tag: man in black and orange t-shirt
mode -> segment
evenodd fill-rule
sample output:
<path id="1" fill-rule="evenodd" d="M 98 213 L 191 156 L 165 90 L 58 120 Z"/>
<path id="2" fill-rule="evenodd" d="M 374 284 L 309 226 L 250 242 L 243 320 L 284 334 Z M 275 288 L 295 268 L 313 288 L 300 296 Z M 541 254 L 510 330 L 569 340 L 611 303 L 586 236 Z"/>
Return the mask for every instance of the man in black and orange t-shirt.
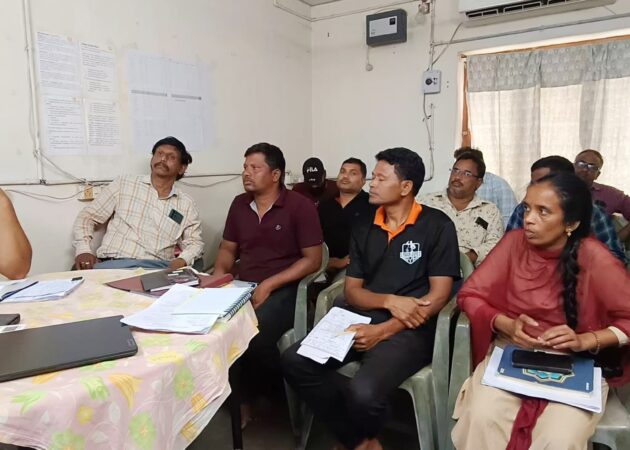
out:
<path id="1" fill-rule="evenodd" d="M 345 281 L 345 307 L 372 319 L 370 325 L 354 325 L 348 329 L 356 332 L 354 346 L 342 363 L 331 358 L 323 365 L 297 354 L 299 343 L 283 354 L 283 367 L 285 378 L 321 420 L 328 425 L 345 448 L 372 450 L 382 449 L 377 437 L 381 427 L 389 395 L 405 380 L 431 361 L 437 314 L 448 300 L 454 279 L 459 278 L 459 252 L 455 226 L 443 212 L 416 203 L 414 198 L 423 182 L 425 171 L 421 158 L 409 149 L 395 148 L 379 152 L 370 187 L 370 203 L 380 206 L 373 219 L 353 228 L 350 246 L 350 260 Z M 355 360 L 362 361 L 361 367 L 347 387 L 328 381 L 329 375 L 342 365 Z"/>

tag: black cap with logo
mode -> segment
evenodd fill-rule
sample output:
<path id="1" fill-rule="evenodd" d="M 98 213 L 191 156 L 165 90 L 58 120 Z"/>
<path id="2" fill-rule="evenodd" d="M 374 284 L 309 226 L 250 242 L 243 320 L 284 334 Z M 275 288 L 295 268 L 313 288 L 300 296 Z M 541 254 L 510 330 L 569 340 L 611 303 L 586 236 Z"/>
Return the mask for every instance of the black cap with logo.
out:
<path id="1" fill-rule="evenodd" d="M 322 182 L 325 175 L 325 170 L 322 161 L 318 158 L 313 157 L 308 159 L 304 162 L 302 171 L 304 179 L 304 182 L 311 184 L 318 184 Z"/>

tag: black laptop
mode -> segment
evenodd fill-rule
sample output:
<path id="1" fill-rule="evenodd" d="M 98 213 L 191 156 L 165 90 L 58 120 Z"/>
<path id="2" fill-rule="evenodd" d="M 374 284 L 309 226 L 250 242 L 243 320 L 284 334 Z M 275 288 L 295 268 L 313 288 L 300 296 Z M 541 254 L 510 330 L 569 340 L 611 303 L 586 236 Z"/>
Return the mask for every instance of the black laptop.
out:
<path id="1" fill-rule="evenodd" d="M 123 316 L 113 316 L 101 318 L 9 332 L 0 334 L 0 382 L 32 376 L 41 374 L 135 355 L 139 350 L 128 326 L 119 322 Z"/>

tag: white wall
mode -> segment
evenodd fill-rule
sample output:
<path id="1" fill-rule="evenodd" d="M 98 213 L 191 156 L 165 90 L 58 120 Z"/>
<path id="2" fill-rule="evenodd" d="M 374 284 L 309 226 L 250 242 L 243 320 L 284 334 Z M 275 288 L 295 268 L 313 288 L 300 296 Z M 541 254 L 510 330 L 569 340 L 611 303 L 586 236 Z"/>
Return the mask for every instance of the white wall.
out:
<path id="1" fill-rule="evenodd" d="M 312 43 L 313 47 L 313 152 L 324 160 L 330 174 L 334 174 L 341 163 L 349 154 L 363 159 L 369 167 L 373 167 L 375 152 L 394 146 L 406 146 L 418 152 L 427 163 L 428 155 L 427 133 L 422 120 L 421 74 L 429 64 L 429 22 L 418 26 L 413 20 L 417 10 L 417 2 L 402 6 L 409 12 L 408 42 L 370 50 L 370 61 L 374 68 L 366 72 L 365 13 L 313 23 Z M 424 185 L 421 192 L 431 192 L 445 187 L 453 151 L 459 144 L 458 69 L 459 53 L 508 45 L 518 45 L 550 39 L 588 34 L 618 29 L 627 28 L 630 18 L 609 21 L 452 45 L 434 67 L 442 71 L 443 81 L 442 93 L 427 97 L 427 104 L 435 104 L 435 153 L 436 177 Z M 604 8 L 599 8 L 472 28 L 461 27 L 456 39 L 504 32 L 549 24 L 573 21 L 612 14 Z M 460 20 L 456 0 L 436 0 L 436 41 L 448 41 Z M 338 3 L 314 8 L 314 16 L 322 16 L 362 8 L 367 2 L 372 6 L 386 1 L 346 0 Z M 619 0 L 609 8 L 618 13 L 630 13 L 630 0 Z"/>
<path id="2" fill-rule="evenodd" d="M 279 145 L 287 155 L 288 168 L 298 173 L 305 158 L 313 154 L 322 158 L 333 176 L 343 159 L 353 154 L 372 166 L 374 153 L 392 146 L 406 146 L 419 152 L 427 162 L 427 134 L 421 119 L 421 95 L 420 76 L 429 63 L 429 22 L 421 26 L 413 23 L 417 2 L 406 5 L 410 20 L 408 43 L 372 49 L 369 58 L 375 70 L 366 72 L 365 13 L 310 23 L 274 8 L 272 0 L 110 0 L 106 3 L 99 0 L 31 0 L 35 30 L 46 25 L 44 30 L 85 39 L 115 35 L 117 30 L 137 27 L 138 41 L 129 40 L 124 46 L 165 53 L 170 56 L 186 42 L 185 59 L 198 56 L 214 66 L 216 77 L 216 141 L 212 144 L 219 155 L 243 152 L 248 145 L 265 139 Z M 0 58 L 6 62 L 0 72 L 0 134 L 3 138 L 0 180 L 6 179 L 20 159 L 13 155 L 31 154 L 33 146 L 29 131 L 29 96 L 20 0 L 3 0 L 0 21 Z M 466 43 L 450 47 L 435 67 L 443 71 L 443 93 L 427 98 L 435 107 L 436 177 L 422 188 L 426 192 L 443 188 L 459 132 L 457 79 L 459 52 L 601 32 L 627 27 L 628 19 L 624 19 Z M 34 247 L 33 274 L 67 269 L 72 264 L 71 225 L 82 204 L 75 200 L 56 202 L 11 194 L 19 216 Z M 210 263 L 231 199 L 242 190 L 239 179 L 208 188 L 185 188 L 200 205 L 208 254 L 205 263 Z M 611 14 L 603 8 L 469 29 L 461 28 L 457 38 L 468 37 Z M 437 0 L 436 40 L 447 40 L 460 20 L 454 0 Z M 385 4 L 388 0 L 347 0 L 311 9 L 314 17 Z M 65 198 L 76 193 L 76 186 L 6 186 L 10 189 Z M 619 0 L 610 8 L 619 13 L 630 12 L 630 0 Z M 197 184 L 208 184 L 225 178 L 190 179 Z M 236 163 L 234 173 L 241 171 Z M 188 45 L 190 39 L 199 44 Z"/>
<path id="3" fill-rule="evenodd" d="M 271 0 L 56 0 L 30 0 L 34 30 L 60 34 L 80 40 L 113 47 L 120 60 L 128 49 L 133 48 L 186 61 L 200 61 L 210 66 L 212 73 L 215 135 L 209 151 L 216 152 L 218 165 L 225 167 L 225 159 L 231 160 L 228 173 L 240 173 L 243 153 L 249 145 L 262 141 L 274 142 L 285 151 L 289 167 L 301 167 L 301 162 L 311 154 L 311 84 L 310 25 L 305 21 L 274 8 Z M 0 135 L 3 139 L 0 180 L 9 180 L 34 147 L 29 130 L 29 92 L 21 0 L 2 0 L 0 19 L 0 59 L 4 62 L 0 75 Z M 77 213 L 84 204 L 74 200 L 35 199 L 11 192 L 17 212 L 34 248 L 32 274 L 69 269 L 72 263 L 71 227 Z M 206 264 L 212 261 L 218 233 L 222 230 L 229 203 L 242 189 L 241 181 L 235 180 L 209 188 L 183 188 L 195 198 L 200 208 L 208 253 Z M 7 189 L 58 197 L 69 197 L 77 192 L 77 186 L 3 186 Z M 129 167 L 129 162 L 119 156 L 115 160 L 120 166 L 120 172 L 139 173 L 149 166 Z M 209 184 L 226 178 L 191 178 L 190 183 Z M 193 163 L 188 170 L 194 173 L 213 173 L 212 167 L 200 168 Z M 126 71 L 119 69 L 119 81 L 124 92 Z M 45 174 L 56 180 L 60 176 L 47 166 Z M 64 158 L 55 158 L 57 162 L 64 167 Z"/>

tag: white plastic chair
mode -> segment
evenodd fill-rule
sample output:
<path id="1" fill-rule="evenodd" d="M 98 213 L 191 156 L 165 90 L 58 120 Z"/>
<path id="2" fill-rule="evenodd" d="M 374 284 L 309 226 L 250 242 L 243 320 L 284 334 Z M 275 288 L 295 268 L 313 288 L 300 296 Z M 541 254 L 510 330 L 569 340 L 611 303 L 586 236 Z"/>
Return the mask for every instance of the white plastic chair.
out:
<path id="1" fill-rule="evenodd" d="M 457 421 L 452 418 L 456 399 L 465 380 L 471 375 L 473 370 L 472 363 L 470 328 L 470 323 L 465 313 L 461 312 L 458 318 L 455 332 L 454 343 L 448 399 L 448 407 L 449 419 L 448 434 L 445 440 L 445 450 L 454 449 L 451 437 L 451 433 Z M 626 405 L 622 404 L 616 390 L 610 389 L 603 416 L 590 441 L 608 446 L 612 450 L 630 450 L 630 401 L 626 400 Z"/>

